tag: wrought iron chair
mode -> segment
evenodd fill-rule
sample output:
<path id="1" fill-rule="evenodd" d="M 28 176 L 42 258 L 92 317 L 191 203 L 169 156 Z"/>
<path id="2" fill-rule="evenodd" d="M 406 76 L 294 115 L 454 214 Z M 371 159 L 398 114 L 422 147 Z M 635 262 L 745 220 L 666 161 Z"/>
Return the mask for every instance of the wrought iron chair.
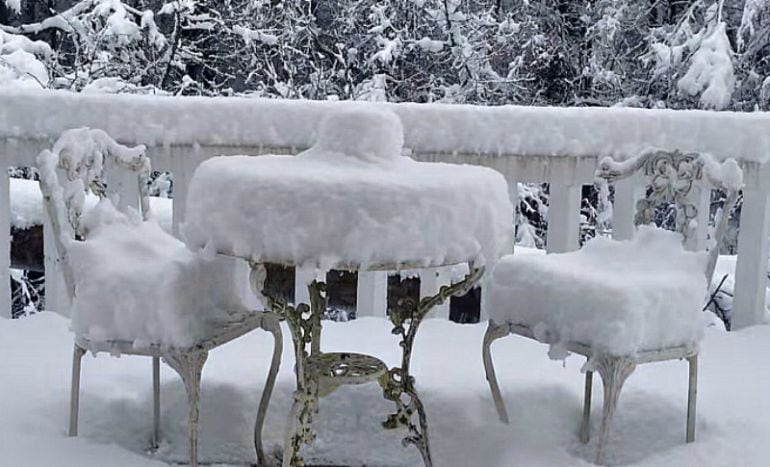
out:
<path id="1" fill-rule="evenodd" d="M 592 380 L 594 370 L 601 376 L 604 389 L 604 406 L 595 462 L 604 463 L 605 447 L 623 383 L 639 364 L 676 359 L 687 359 L 689 363 L 689 384 L 687 409 L 686 442 L 693 442 L 695 438 L 695 422 L 698 350 L 702 332 L 672 338 L 676 345 L 652 348 L 639 348 L 632 352 L 609 352 L 600 338 L 589 335 L 582 340 L 575 340 L 548 329 L 540 319 L 568 314 L 572 307 L 587 310 L 583 320 L 588 316 L 602 319 L 600 307 L 592 302 L 596 297 L 575 292 L 565 306 L 543 309 L 535 320 L 518 302 L 528 294 L 557 295 L 565 292 L 545 282 L 537 291 L 510 282 L 510 277 L 495 276 L 502 268 L 518 268 L 521 274 L 527 274 L 549 261 L 556 277 L 568 277 L 569 272 L 559 271 L 559 263 L 569 262 L 574 271 L 581 270 L 579 251 L 565 254 L 537 256 L 512 255 L 501 260 L 492 272 L 484 293 L 490 298 L 486 305 L 491 319 L 483 341 L 482 352 L 487 380 L 501 421 L 508 424 L 508 416 L 496 377 L 491 354 L 491 343 L 512 333 L 558 346 L 562 349 L 587 357 L 583 417 L 580 430 L 580 439 L 584 444 L 589 441 Z M 706 281 L 700 284 L 704 297 L 696 293 L 688 303 L 704 303 L 730 213 L 736 203 L 742 181 L 742 172 L 733 159 L 719 164 L 706 155 L 650 150 L 629 161 L 619 162 L 607 157 L 601 161 L 596 174 L 598 183 L 612 182 L 632 176 L 639 172 L 649 181 L 645 197 L 638 201 L 634 222 L 637 227 L 654 222 L 664 208 L 673 206 L 675 214 L 675 231 L 681 234 L 685 246 L 672 245 L 684 252 L 694 234 L 694 224 L 698 211 L 692 196 L 696 184 L 722 190 L 727 196 L 713 236 L 715 243 L 699 265 L 705 265 L 704 272 L 693 271 L 698 281 L 698 274 L 705 274 Z M 603 238 L 597 247 L 611 248 L 621 243 Z M 701 308 L 689 311 L 695 319 L 702 315 Z M 672 233 L 649 230 L 646 234 L 671 235 Z M 609 274 L 626 275 L 626 270 L 611 270 Z M 645 290 L 642 285 L 633 287 L 636 292 Z M 682 313 L 686 310 L 671 309 L 666 312 Z M 658 297 L 665 301 L 666 294 L 662 292 Z M 643 321 L 640 327 L 653 324 Z"/>
<path id="2" fill-rule="evenodd" d="M 143 224 L 150 218 L 148 187 L 150 163 L 143 146 L 129 148 L 116 143 L 102 130 L 82 128 L 64 132 L 51 151 L 45 150 L 38 156 L 37 163 L 40 173 L 40 184 L 51 225 L 67 292 L 74 313 L 78 313 L 78 271 L 72 267 L 70 254 L 75 244 L 85 245 L 88 241 L 88 230 L 82 221 L 84 194 L 90 191 L 101 199 L 116 202 L 121 183 L 110 184 L 110 180 L 126 180 L 131 178 L 138 183 L 138 200 Z M 274 349 L 270 369 L 260 402 L 254 432 L 255 447 L 259 464 L 265 463 L 261 432 L 279 367 L 282 350 L 282 337 L 278 317 L 268 312 L 244 310 L 227 310 L 225 319 L 220 317 L 208 335 L 196 337 L 193 343 L 181 347 L 161 340 L 149 341 L 126 338 L 94 338 L 76 331 L 73 357 L 69 436 L 77 436 L 78 424 L 81 361 L 86 351 L 149 356 L 153 363 L 153 422 L 152 445 L 156 448 L 160 434 L 160 362 L 161 358 L 181 376 L 187 393 L 189 412 L 190 465 L 198 465 L 197 440 L 201 373 L 209 351 L 260 327 L 274 335 Z M 164 232 L 160 232 L 167 237 L 164 242 L 180 242 Z M 129 177 L 116 178 L 119 172 Z M 152 310 L 142 310 L 149 315 Z"/>

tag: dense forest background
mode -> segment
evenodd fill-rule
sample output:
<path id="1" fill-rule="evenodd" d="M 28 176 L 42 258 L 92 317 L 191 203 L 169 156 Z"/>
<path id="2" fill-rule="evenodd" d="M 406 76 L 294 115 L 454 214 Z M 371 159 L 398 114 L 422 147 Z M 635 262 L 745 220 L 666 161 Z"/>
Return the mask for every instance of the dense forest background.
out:
<path id="1" fill-rule="evenodd" d="M 244 94 L 282 98 L 386 100 L 393 101 L 580 106 L 584 105 L 728 109 L 746 111 L 770 108 L 770 0 L 292 0 L 178 0 L 4 0 L 0 2 L 0 25 L 7 45 L 15 35 L 43 41 L 51 47 L 26 47 L 46 68 L 46 76 L 33 72 L 37 86 L 92 91 L 216 95 Z M 0 35 L 0 66 L 10 67 L 6 52 Z"/>

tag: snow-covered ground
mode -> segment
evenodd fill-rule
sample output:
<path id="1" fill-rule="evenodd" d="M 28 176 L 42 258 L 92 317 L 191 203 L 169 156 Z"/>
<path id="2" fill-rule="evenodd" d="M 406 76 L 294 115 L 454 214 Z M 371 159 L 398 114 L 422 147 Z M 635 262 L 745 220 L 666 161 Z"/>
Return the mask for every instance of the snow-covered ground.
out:
<path id="1" fill-rule="evenodd" d="M 162 428 L 165 438 L 158 452 L 146 453 L 151 426 L 151 367 L 149 359 L 137 357 L 112 358 L 106 355 L 84 359 L 79 439 L 65 438 L 72 343 L 68 320 L 49 312 L 18 320 L 0 320 L 0 466 L 160 466 L 186 460 L 186 405 L 182 383 L 167 366 L 162 369 Z M 416 344 L 414 371 L 428 412 L 435 465 L 444 467 L 487 466 L 587 466 L 595 445 L 582 446 L 576 438 L 581 408 L 581 358 L 570 357 L 565 364 L 548 360 L 545 346 L 514 336 L 498 341 L 493 349 L 505 398 L 512 416 L 510 427 L 498 422 L 483 374 L 480 353 L 484 325 L 460 325 L 441 320 L 427 320 Z M 610 463 L 640 466 L 766 466 L 770 461 L 770 370 L 765 359 L 770 353 L 770 326 L 759 326 L 734 333 L 708 330 L 701 359 L 697 442 L 685 445 L 686 363 L 674 362 L 644 365 L 628 380 L 607 455 Z M 212 352 L 204 372 L 201 431 L 201 461 L 221 465 L 245 465 L 254 461 L 251 431 L 271 349 L 270 335 L 257 331 Z M 342 389 L 322 401 L 316 425 L 319 437 L 314 447 L 305 451 L 311 464 L 403 466 L 421 464 L 417 450 L 400 446 L 401 432 L 384 432 L 378 425 L 392 406 L 381 398 L 376 384 Z M 370 352 L 395 365 L 399 351 L 385 319 L 369 318 L 346 323 L 326 323 L 324 348 Z M 292 388 L 292 355 L 286 328 L 284 362 L 266 424 L 266 444 L 273 450 L 280 444 Z M 601 385 L 595 382 L 594 431 L 600 418 Z"/>

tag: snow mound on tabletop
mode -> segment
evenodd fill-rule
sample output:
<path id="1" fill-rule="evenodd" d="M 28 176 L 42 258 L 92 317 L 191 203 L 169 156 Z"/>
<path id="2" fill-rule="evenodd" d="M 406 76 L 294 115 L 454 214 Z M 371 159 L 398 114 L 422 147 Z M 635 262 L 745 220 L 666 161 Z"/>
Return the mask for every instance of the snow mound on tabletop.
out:
<path id="1" fill-rule="evenodd" d="M 391 113 L 359 107 L 330 115 L 321 125 L 316 145 L 297 156 L 232 156 L 209 159 L 198 167 L 190 183 L 184 237 L 192 249 L 208 246 L 218 251 L 256 260 L 328 268 L 339 266 L 373 267 L 394 265 L 431 266 L 469 261 L 492 262 L 511 248 L 513 233 L 512 208 L 505 179 L 497 171 L 477 166 L 417 162 L 402 155 L 403 135 L 400 119 Z"/>
<path id="2" fill-rule="evenodd" d="M 125 214 L 116 210 L 110 201 L 103 200 L 83 217 L 82 224 L 89 233 L 87 241 L 70 243 L 68 250 L 75 280 L 76 294 L 73 305 L 73 330 L 79 335 L 94 341 L 134 341 L 136 348 L 154 344 L 185 347 L 210 334 L 215 327 L 230 318 L 233 313 L 247 312 L 245 297 L 239 296 L 236 287 L 236 270 L 232 260 L 221 258 L 209 259 L 188 250 L 182 242 L 163 231 L 156 221 L 142 221 L 137 213 Z"/>
<path id="3" fill-rule="evenodd" d="M 484 290 L 484 303 L 491 319 L 499 323 L 508 322 L 527 326 L 536 330 L 537 338 L 558 346 L 571 342 L 588 344 L 598 351 L 617 355 L 631 355 L 640 351 L 682 345 L 696 345 L 702 337 L 705 325 L 705 314 L 701 311 L 707 291 L 705 272 L 707 257 L 706 253 L 684 251 L 679 234 L 643 225 L 631 241 L 619 241 L 603 238 L 591 240 L 579 251 L 562 254 L 540 255 L 508 255 L 497 263 Z"/>
<path id="4" fill-rule="evenodd" d="M 400 120 L 394 113 L 365 108 L 339 110 L 333 113 L 321 121 L 316 141 L 312 148 L 298 156 L 317 160 L 346 158 L 347 157 L 371 163 L 393 161 L 401 158 L 404 143 L 403 128 Z"/>

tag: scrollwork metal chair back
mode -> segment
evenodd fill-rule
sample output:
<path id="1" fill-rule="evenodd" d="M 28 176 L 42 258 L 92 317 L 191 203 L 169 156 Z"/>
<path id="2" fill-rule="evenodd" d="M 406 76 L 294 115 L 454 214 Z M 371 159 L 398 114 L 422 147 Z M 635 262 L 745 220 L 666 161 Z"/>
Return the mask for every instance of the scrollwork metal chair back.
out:
<path id="1" fill-rule="evenodd" d="M 145 152 L 145 147 L 141 145 L 131 148 L 118 144 L 105 132 L 99 129 L 82 128 L 64 131 L 51 150 L 43 150 L 37 158 L 40 186 L 53 232 L 59 260 L 70 300 L 75 296 L 74 283 L 67 257 L 67 243 L 82 240 L 88 235 L 81 223 L 86 196 L 90 192 L 102 199 L 111 199 L 116 205 L 119 195 L 118 191 L 108 183 L 106 168 L 115 168 L 134 173 L 137 178 L 138 206 L 144 220 L 150 216 L 149 193 L 150 161 Z"/>
<path id="2" fill-rule="evenodd" d="M 86 195 L 92 193 L 101 199 L 108 199 L 119 210 L 136 205 L 144 221 L 150 219 L 149 184 L 151 165 L 144 146 L 127 147 L 117 143 L 103 130 L 82 128 L 65 131 L 51 149 L 39 153 L 37 164 L 40 174 L 40 183 L 70 301 L 74 301 L 76 294 L 72 269 L 68 261 L 68 246 L 88 238 L 87 225 L 83 218 Z M 198 427 L 200 412 L 200 386 L 203 367 L 210 351 L 257 328 L 261 328 L 274 335 L 274 349 L 266 384 L 260 400 L 254 430 L 255 451 L 260 465 L 267 464 L 262 441 L 262 431 L 270 399 L 280 365 L 282 349 L 282 335 L 277 317 L 258 311 L 244 314 L 239 311 L 232 314 L 229 320 L 221 322 L 191 345 L 182 347 L 160 342 L 138 344 L 132 340 L 114 339 L 96 340 L 76 334 L 73 357 L 69 436 L 77 436 L 78 423 L 81 360 L 87 349 L 96 352 L 106 350 L 120 354 L 136 355 L 152 357 L 153 393 L 153 428 L 151 449 L 158 448 L 160 437 L 160 364 L 161 358 L 180 375 L 187 392 L 190 466 L 198 466 Z"/>
<path id="3" fill-rule="evenodd" d="M 656 210 L 662 206 L 673 205 L 676 215 L 673 229 L 682 235 L 685 243 L 694 235 L 698 214 L 698 207 L 694 201 L 694 188 L 700 185 L 707 188 L 721 190 L 726 196 L 722 210 L 722 215 L 718 218 L 712 239 L 713 245 L 709 252 L 709 259 L 705 273 L 706 279 L 710 281 L 714 271 L 722 242 L 727 228 L 730 215 L 738 200 L 742 174 L 734 159 L 729 159 L 722 163 L 717 162 L 707 154 L 657 150 L 653 149 L 645 152 L 635 158 L 621 162 L 616 161 L 609 157 L 605 158 L 600 162 L 597 177 L 598 183 L 615 182 L 640 173 L 648 179 L 645 196 L 637 201 L 634 222 L 636 226 L 656 223 Z M 736 174 L 739 180 L 728 180 L 724 173 Z M 726 165 L 730 166 L 728 171 L 721 170 Z"/>
<path id="4" fill-rule="evenodd" d="M 707 154 L 688 153 L 650 149 L 629 160 L 617 161 L 609 156 L 600 161 L 596 176 L 597 184 L 606 184 L 639 175 L 646 178 L 646 191 L 636 204 L 634 225 L 655 224 L 661 207 L 672 207 L 676 217 L 670 227 L 681 234 L 685 249 L 695 246 L 696 222 L 701 219 L 707 220 L 708 216 L 698 212 L 700 189 L 715 189 L 723 191 L 727 196 L 712 236 L 713 243 L 703 272 L 710 283 L 731 212 L 736 204 L 744 175 L 733 158 L 720 163 Z M 587 357 L 590 365 L 586 365 L 582 421 L 580 427 L 580 441 L 586 444 L 590 438 L 590 424 L 594 371 L 598 372 L 602 379 L 604 400 L 601 424 L 597 443 L 596 464 L 602 464 L 613 418 L 624 382 L 640 364 L 671 360 L 686 359 L 689 367 L 686 436 L 687 443 L 695 440 L 695 419 L 697 392 L 698 342 L 688 334 L 678 344 L 659 348 L 647 344 L 630 354 L 623 353 L 616 355 L 604 348 L 602 338 L 567 341 L 566 346 L 569 351 Z M 534 339 L 538 337 L 533 327 L 519 322 L 519 314 L 514 312 L 498 316 L 499 322 L 491 319 L 482 346 L 482 355 L 486 375 L 499 417 L 506 424 L 509 420 L 492 361 L 491 348 L 493 342 L 510 334 L 515 334 Z M 563 315 L 565 311 L 547 304 L 545 312 Z M 629 324 L 643 328 L 647 325 L 646 316 Z M 593 306 L 588 297 L 584 306 Z M 628 188 L 638 185 L 635 180 Z M 640 293 L 647 293 L 640 288 Z"/>

